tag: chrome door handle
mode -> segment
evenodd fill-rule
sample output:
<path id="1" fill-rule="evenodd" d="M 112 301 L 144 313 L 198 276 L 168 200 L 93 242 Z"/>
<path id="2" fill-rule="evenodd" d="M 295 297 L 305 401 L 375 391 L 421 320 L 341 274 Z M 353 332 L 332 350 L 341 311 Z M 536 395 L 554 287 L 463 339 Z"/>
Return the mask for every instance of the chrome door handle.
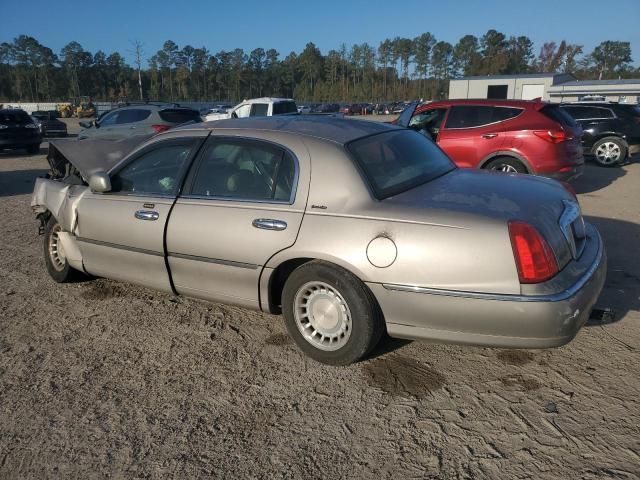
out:
<path id="1" fill-rule="evenodd" d="M 287 223 L 281 220 L 269 219 L 260 218 L 253 220 L 252 225 L 256 228 L 270 230 L 281 231 L 287 229 Z"/>
<path id="2" fill-rule="evenodd" d="M 134 215 L 136 219 L 143 220 L 154 221 L 158 219 L 159 217 L 159 213 L 155 211 L 151 211 L 139 210 L 140 211 L 136 211 Z"/>
<path id="3" fill-rule="evenodd" d="M 489 133 L 487 134 L 483 134 L 481 138 L 490 139 L 497 137 L 499 135 L 496 133 Z"/>

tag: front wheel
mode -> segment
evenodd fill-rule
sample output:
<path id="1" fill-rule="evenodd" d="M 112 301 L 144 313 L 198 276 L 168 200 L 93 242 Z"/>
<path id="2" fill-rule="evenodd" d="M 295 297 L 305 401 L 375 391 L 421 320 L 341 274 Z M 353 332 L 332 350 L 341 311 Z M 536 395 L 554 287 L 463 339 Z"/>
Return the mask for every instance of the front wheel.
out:
<path id="1" fill-rule="evenodd" d="M 62 232 L 62 228 L 55 218 L 51 215 L 45 227 L 44 242 L 44 253 L 45 261 L 48 273 L 56 282 L 61 283 L 69 282 L 79 277 L 81 273 L 71 267 L 65 255 L 64 249 L 60 240 L 59 234 Z"/>
<path id="2" fill-rule="evenodd" d="M 620 163 L 625 160 L 627 153 L 627 149 L 622 140 L 616 137 L 605 137 L 594 144 L 592 148 L 592 153 L 597 163 L 602 166 L 612 166 Z"/>
<path id="3" fill-rule="evenodd" d="M 282 296 L 283 312 L 288 332 L 299 348 L 307 355 L 317 361 L 331 365 L 347 365 L 358 361 L 376 346 L 384 330 L 384 322 L 379 308 L 371 292 L 358 278 L 345 270 L 322 261 L 312 261 L 297 268 L 286 281 Z"/>

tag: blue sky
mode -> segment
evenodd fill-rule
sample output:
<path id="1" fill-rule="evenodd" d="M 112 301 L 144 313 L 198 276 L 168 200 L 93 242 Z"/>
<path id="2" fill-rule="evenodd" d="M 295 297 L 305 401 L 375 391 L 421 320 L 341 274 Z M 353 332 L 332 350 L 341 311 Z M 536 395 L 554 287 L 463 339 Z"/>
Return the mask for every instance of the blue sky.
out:
<path id="1" fill-rule="evenodd" d="M 451 0 L 406 0 L 402 1 L 358 0 L 291 0 L 273 1 L 239 0 L 234 1 L 198 0 L 61 0 L 0 0 L 0 42 L 9 41 L 21 34 L 32 35 L 57 53 L 69 41 L 76 40 L 88 51 L 119 52 L 131 61 L 131 40 L 142 40 L 147 58 L 160 48 L 165 40 L 172 39 L 181 47 L 188 44 L 197 47 L 206 46 L 212 53 L 239 47 L 248 52 L 254 48 L 276 48 L 283 58 L 291 51 L 301 52 L 307 42 L 312 41 L 325 53 L 343 43 L 349 44 L 367 42 L 375 46 L 383 39 L 398 36 L 412 38 L 426 31 L 433 33 L 437 39 L 454 43 L 465 34 L 480 36 L 492 27 L 508 35 L 527 35 L 534 41 L 536 55 L 543 42 L 553 40 L 559 43 L 562 39 L 584 45 L 586 53 L 603 40 L 631 41 L 633 62 L 640 66 L 640 0 L 617 0 L 608 2 L 589 0 Z"/>

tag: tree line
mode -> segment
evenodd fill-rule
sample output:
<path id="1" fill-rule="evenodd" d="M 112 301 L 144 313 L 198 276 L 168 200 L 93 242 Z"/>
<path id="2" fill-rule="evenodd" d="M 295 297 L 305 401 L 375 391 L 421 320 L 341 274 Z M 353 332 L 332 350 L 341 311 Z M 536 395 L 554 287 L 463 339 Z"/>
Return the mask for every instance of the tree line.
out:
<path id="1" fill-rule="evenodd" d="M 532 40 L 525 36 L 509 36 L 492 29 L 480 37 L 465 34 L 455 45 L 438 39 L 428 32 L 412 38 L 385 39 L 376 47 L 366 43 L 340 46 L 323 55 L 314 43 L 309 42 L 301 52 L 291 52 L 283 58 L 275 49 L 256 48 L 247 53 L 241 48 L 213 53 L 205 47 L 181 46 L 170 40 L 145 60 L 143 43 L 132 43 L 133 65 L 128 65 L 120 52 L 88 52 L 76 41 L 70 42 L 57 53 L 30 36 L 24 35 L 0 44 L 0 101 L 60 101 L 87 95 L 102 101 L 150 100 L 173 101 L 192 101 L 235 100 L 268 95 L 290 97 L 307 101 L 383 101 L 415 98 L 438 99 L 447 97 L 449 79 L 473 75 L 514 74 L 537 72 L 564 72 L 573 74 L 579 79 L 605 79 L 640 77 L 640 68 L 633 67 L 630 42 L 604 41 L 588 53 L 583 51 L 583 46 L 562 41 L 544 43 L 536 56 Z"/>

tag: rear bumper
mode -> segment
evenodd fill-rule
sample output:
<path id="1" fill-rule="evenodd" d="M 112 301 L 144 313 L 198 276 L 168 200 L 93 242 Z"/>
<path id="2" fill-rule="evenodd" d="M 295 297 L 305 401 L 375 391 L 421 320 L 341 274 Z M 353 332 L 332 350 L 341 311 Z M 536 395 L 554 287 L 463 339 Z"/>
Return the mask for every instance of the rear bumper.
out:
<path id="1" fill-rule="evenodd" d="M 566 167 L 566 170 L 553 172 L 541 173 L 539 175 L 543 176 L 557 180 L 568 182 L 575 180 L 579 177 L 584 173 L 584 163 L 581 163 L 572 167 Z"/>
<path id="2" fill-rule="evenodd" d="M 388 334 L 393 337 L 427 340 L 436 342 L 507 348 L 543 348 L 558 347 L 571 341 L 590 316 L 591 311 L 603 287 L 606 275 L 606 253 L 599 234 L 597 253 L 590 267 L 577 282 L 562 292 L 548 295 L 500 295 L 431 289 L 399 285 L 367 284 L 378 300 L 385 317 Z"/>

